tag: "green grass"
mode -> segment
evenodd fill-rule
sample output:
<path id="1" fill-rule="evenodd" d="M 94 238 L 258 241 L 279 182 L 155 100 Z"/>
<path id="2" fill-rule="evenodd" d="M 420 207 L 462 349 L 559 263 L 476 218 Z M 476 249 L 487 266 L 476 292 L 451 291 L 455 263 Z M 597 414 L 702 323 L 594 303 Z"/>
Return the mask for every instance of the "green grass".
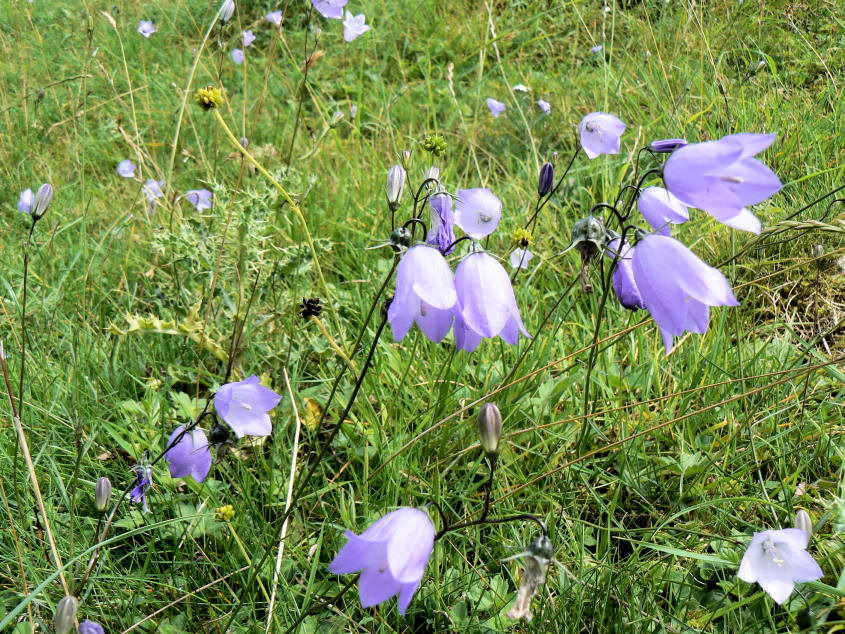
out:
<path id="1" fill-rule="evenodd" d="M 118 633 L 143 620 L 134 632 L 224 632 L 259 632 L 266 625 L 280 521 L 284 512 L 296 424 L 283 373 L 287 372 L 302 425 L 296 477 L 316 469 L 289 520 L 271 630 L 284 632 L 308 608 L 300 631 L 459 632 L 777 632 L 842 628 L 845 555 L 842 545 L 843 313 L 843 206 L 821 203 L 795 213 L 844 182 L 845 23 L 836 3 L 616 2 L 607 14 L 594 2 L 349 2 L 373 30 L 346 45 L 340 23 L 310 16 L 306 0 L 291 2 L 280 37 L 262 17 L 275 3 L 243 0 L 233 22 L 201 44 L 220 3 L 182 0 L 104 3 L 0 1 L 0 204 L 3 208 L 0 333 L 16 398 L 20 364 L 23 247 L 29 223 L 14 207 L 21 190 L 51 181 L 57 193 L 36 229 L 30 254 L 26 324 L 28 339 L 23 423 L 48 517 L 40 517 L 5 396 L 0 436 L 4 531 L 0 534 L 0 616 L 14 632 L 51 631 L 54 606 L 64 594 L 43 529 L 50 523 L 69 584 L 81 582 L 100 519 L 93 505 L 94 482 L 106 474 L 122 492 L 138 459 L 162 451 L 173 428 L 196 415 L 227 373 L 206 339 L 230 351 L 233 332 L 245 327 L 234 354 L 234 379 L 257 373 L 282 396 L 271 437 L 224 454 L 204 484 L 170 479 L 163 461 L 156 466 L 149 515 L 126 503 L 118 511 L 109 544 L 79 596 L 81 614 Z M 389 239 L 390 217 L 383 197 L 386 171 L 408 149 L 414 182 L 432 162 L 420 144 L 426 134 L 442 134 L 449 147 L 437 164 L 449 189 L 489 186 L 504 202 L 503 220 L 486 247 L 501 256 L 533 210 L 539 166 L 556 152 L 559 174 L 575 147 L 575 125 L 594 109 L 614 113 L 628 124 L 620 155 L 576 161 L 562 188 L 539 216 L 531 271 L 516 278 L 516 298 L 533 339 L 514 346 L 487 340 L 471 355 L 426 340 L 416 328 L 398 345 L 386 330 L 355 402 L 324 459 L 314 462 L 353 391 L 354 376 L 346 372 L 321 430 L 315 426 L 344 360 L 363 328 L 355 366 L 362 368 L 380 318 L 364 318 L 391 265 L 389 249 L 364 250 Z M 728 229 L 698 210 L 674 235 L 730 278 L 742 306 L 712 309 L 708 334 L 688 336 L 666 357 L 653 321 L 622 309 L 612 296 L 599 316 L 601 290 L 586 296 L 575 283 L 581 261 L 568 247 L 572 224 L 632 179 L 636 149 L 656 138 L 681 136 L 695 142 L 741 131 L 777 131 L 777 142 L 761 157 L 785 183 L 779 195 L 753 208 L 764 224 L 763 239 Z M 558 561 L 535 599 L 530 625 L 506 618 L 522 576 L 517 554 L 537 534 L 535 525 L 518 522 L 452 532 L 437 543 L 422 584 L 404 619 L 393 601 L 362 610 L 356 588 L 322 609 L 347 581 L 326 571 L 348 528 L 359 532 L 391 509 L 437 501 L 455 522 L 480 510 L 487 473 L 476 436 L 477 404 L 494 399 L 503 413 L 506 440 L 493 488 L 493 515 L 533 512 L 548 522 Z M 809 510 L 817 529 L 809 550 L 822 565 L 827 586 L 806 584 L 782 607 L 735 575 L 752 531 L 791 526 L 796 509 Z M 226 88 L 222 117 L 303 210 L 315 251 L 291 207 L 266 178 L 240 159 L 212 115 L 193 106 L 192 91 L 211 83 Z M 199 214 L 180 195 L 200 186 L 215 190 L 215 209 Z M 298 313 L 302 297 L 321 297 L 326 334 Z M 165 180 L 167 196 L 149 214 L 141 186 L 148 177 Z M 228 56 L 247 27 L 258 36 L 241 67 Z M 584 412 L 589 350 L 598 321 L 600 341 Z M 126 157 L 139 164 L 138 180 L 122 179 L 114 169 Z M 508 103 L 506 114 L 493 120 L 484 103 L 490 95 Z M 152 19 L 159 31 L 146 40 L 136 30 L 139 19 Z M 300 101 L 307 32 L 311 64 Z M 232 522 L 215 520 L 216 507 L 234 507 Z M 548 117 L 535 108 L 539 97 L 553 106 Z"/>

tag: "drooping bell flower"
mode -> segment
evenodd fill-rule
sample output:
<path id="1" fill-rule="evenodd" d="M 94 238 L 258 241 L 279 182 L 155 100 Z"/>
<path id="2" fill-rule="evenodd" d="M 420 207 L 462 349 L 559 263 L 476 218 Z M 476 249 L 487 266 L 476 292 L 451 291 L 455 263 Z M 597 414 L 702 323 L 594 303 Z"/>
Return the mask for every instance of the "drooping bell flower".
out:
<path id="1" fill-rule="evenodd" d="M 531 251 L 526 248 L 515 248 L 511 253 L 509 260 L 512 268 L 528 269 L 528 264 L 531 259 L 533 259 L 534 255 Z"/>
<path id="2" fill-rule="evenodd" d="M 666 236 L 672 235 L 669 224 L 681 224 L 689 220 L 689 212 L 685 204 L 666 189 L 654 186 L 643 189 L 637 201 L 638 209 L 645 219 L 658 234 Z"/>
<path id="3" fill-rule="evenodd" d="M 20 195 L 17 207 L 19 212 L 28 214 L 31 212 L 34 201 L 34 193 L 31 188 L 27 188 Z"/>
<path id="4" fill-rule="evenodd" d="M 510 280 L 504 268 L 495 258 L 484 252 L 476 252 L 463 259 L 458 266 L 455 275 L 455 284 L 458 300 L 455 310 L 460 316 L 467 328 L 478 336 L 492 338 L 498 336 L 511 345 L 517 345 L 519 331 L 526 337 L 530 337 L 522 321 Z M 458 348 L 467 349 L 459 344 Z"/>
<path id="5" fill-rule="evenodd" d="M 487 98 L 486 103 L 491 113 L 494 118 L 498 118 L 506 109 L 506 105 L 502 102 L 493 98 Z"/>
<path id="6" fill-rule="evenodd" d="M 359 536 L 347 529 L 345 536 L 349 540 L 329 565 L 329 570 L 335 574 L 347 574 L 361 571 L 359 582 L 359 598 L 364 608 L 379 604 L 394 596 L 399 595 L 398 608 L 400 614 L 404 615 L 413 596 L 419 586 L 433 549 L 435 530 L 428 514 L 415 508 L 403 507 L 385 515 Z"/>
<path id="7" fill-rule="evenodd" d="M 632 258 L 633 277 L 645 307 L 650 313 L 659 327 L 667 353 L 671 348 L 674 336 L 682 334 L 685 330 L 704 334 L 709 326 L 709 306 L 738 306 L 737 301 L 727 280 L 718 269 L 708 266 L 683 244 L 673 238 L 652 234 L 637 242 Z"/>
<path id="8" fill-rule="evenodd" d="M 208 439 L 203 429 L 195 428 L 183 434 L 185 426 L 181 424 L 172 434 L 168 442 L 169 449 L 165 452 L 164 459 L 168 462 L 171 478 L 183 478 L 191 475 L 196 482 L 200 483 L 204 481 L 210 469 L 212 461 Z M 182 435 L 177 444 L 172 444 Z"/>
<path id="9" fill-rule="evenodd" d="M 245 435 L 260 436 L 268 436 L 272 431 L 271 417 L 266 413 L 277 405 L 281 397 L 272 390 L 260 384 L 259 377 L 252 375 L 243 381 L 225 384 L 219 388 L 214 397 L 214 405 L 218 415 L 224 420 L 239 438 Z"/>
<path id="10" fill-rule="evenodd" d="M 544 114 L 548 115 L 551 111 L 550 103 L 540 98 L 537 102 L 538 106 Z"/>
<path id="11" fill-rule="evenodd" d="M 151 20 L 141 20 L 139 24 L 138 31 L 140 34 L 146 38 L 148 38 L 157 31 Z"/>
<path id="12" fill-rule="evenodd" d="M 453 309 L 457 302 L 454 279 L 448 264 L 439 250 L 427 245 L 417 245 L 407 250 L 398 265 L 395 294 L 388 310 L 388 317 L 395 341 L 400 342 L 406 335 L 415 321 L 427 338 L 434 342 L 439 342 L 448 332 L 451 326 L 453 315 Z"/>
<path id="13" fill-rule="evenodd" d="M 251 30 L 247 30 L 242 33 L 244 49 L 248 47 L 255 41 L 256 37 Z"/>
<path id="14" fill-rule="evenodd" d="M 623 307 L 630 310 L 637 310 L 645 307 L 634 277 L 632 265 L 632 256 L 634 249 L 625 243 L 620 252 L 620 238 L 615 238 L 609 242 L 604 252 L 606 258 L 612 260 L 618 256 L 616 268 L 613 274 L 612 281 L 614 292 Z"/>
<path id="15" fill-rule="evenodd" d="M 190 190 L 185 193 L 184 197 L 192 204 L 193 204 L 198 212 L 211 208 L 212 192 L 206 189 L 199 189 L 195 190 Z"/>
<path id="16" fill-rule="evenodd" d="M 136 167 L 134 163 L 129 159 L 125 159 L 119 163 L 117 167 L 117 171 L 119 175 L 125 178 L 130 178 L 134 177 Z"/>
<path id="17" fill-rule="evenodd" d="M 456 223 L 469 237 L 479 240 L 493 232 L 498 225 L 501 218 L 502 202 L 488 188 L 472 188 L 474 189 L 459 190 L 457 194 L 455 218 Z"/>
<path id="18" fill-rule="evenodd" d="M 807 550 L 807 536 L 804 530 L 794 528 L 777 530 L 768 530 L 755 533 L 743 557 L 737 574 L 740 579 L 749 583 L 757 582 L 778 604 L 783 604 L 793 592 L 795 583 L 814 581 L 823 577 L 823 571 Z"/>
<path id="19" fill-rule="evenodd" d="M 146 464 L 139 464 L 134 467 L 136 477 L 135 486 L 130 492 L 130 500 L 134 503 L 142 505 L 142 511 L 148 514 L 149 510 L 146 499 L 146 493 L 152 482 L 152 468 Z"/>
<path id="20" fill-rule="evenodd" d="M 243 64 L 245 59 L 245 55 L 243 50 L 239 48 L 234 48 L 231 53 L 232 60 L 239 65 Z"/>
<path id="21" fill-rule="evenodd" d="M 594 112 L 585 116 L 579 124 L 580 139 L 581 145 L 588 157 L 592 159 L 602 154 L 618 154 L 620 147 L 620 138 L 627 126 L 618 118 L 611 114 L 600 112 Z"/>
<path id="22" fill-rule="evenodd" d="M 649 147 L 653 152 L 660 153 L 670 153 L 679 148 L 687 145 L 686 140 L 681 138 L 671 138 L 667 139 L 661 139 L 650 142 Z"/>
<path id="23" fill-rule="evenodd" d="M 79 624 L 77 634 L 105 634 L 104 628 L 99 623 L 89 620 L 85 620 Z"/>
<path id="24" fill-rule="evenodd" d="M 438 248 L 445 256 L 455 250 L 453 244 L 455 240 L 454 226 L 455 222 L 452 198 L 448 194 L 440 193 L 430 196 L 429 201 L 431 226 L 427 238 L 427 243 Z"/>
<path id="25" fill-rule="evenodd" d="M 349 0 L 312 0 L 312 4 L 324 18 L 333 19 L 343 19 L 343 9 Z"/>
<path id="26" fill-rule="evenodd" d="M 782 186 L 777 176 L 767 166 L 752 157 L 765 149 L 774 141 L 776 134 L 755 134 L 744 133 L 729 135 L 717 141 L 710 141 L 686 145 L 674 151 L 664 165 L 663 176 L 667 189 L 687 205 L 703 210 L 725 225 L 757 234 L 761 232 L 761 222 L 746 208 L 773 196 Z"/>

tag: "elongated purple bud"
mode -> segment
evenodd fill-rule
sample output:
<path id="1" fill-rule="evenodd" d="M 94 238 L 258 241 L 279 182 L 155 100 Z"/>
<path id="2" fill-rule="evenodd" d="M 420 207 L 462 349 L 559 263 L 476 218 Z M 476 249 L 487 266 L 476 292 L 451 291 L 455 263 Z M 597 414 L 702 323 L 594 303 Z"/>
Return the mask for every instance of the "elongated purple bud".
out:
<path id="1" fill-rule="evenodd" d="M 665 139 L 653 141 L 649 146 L 652 151 L 660 153 L 670 153 L 679 148 L 687 145 L 686 140 L 681 138 L 671 138 L 669 139 Z"/>
<path id="2" fill-rule="evenodd" d="M 54 625 L 56 634 L 69 634 L 74 627 L 78 605 L 78 601 L 73 595 L 67 595 L 59 601 L 56 607 Z"/>
<path id="3" fill-rule="evenodd" d="M 483 448 L 488 457 L 493 458 L 497 456 L 499 452 L 499 443 L 502 431 L 502 416 L 497 406 L 493 403 L 485 403 L 479 411 L 478 418 L 478 428 L 480 441 Z"/>
<path id="4" fill-rule="evenodd" d="M 389 206 L 393 210 L 398 209 L 404 189 L 406 172 L 402 166 L 397 164 L 391 167 L 388 173 L 386 185 L 386 195 Z"/>
<path id="5" fill-rule="evenodd" d="M 538 194 L 542 197 L 548 194 L 553 185 L 554 179 L 554 167 L 550 162 L 546 162 L 541 168 L 538 181 Z"/>
<path id="6" fill-rule="evenodd" d="M 112 485 L 108 477 L 100 477 L 96 484 L 95 491 L 95 506 L 100 513 L 104 512 L 107 508 L 109 504 L 112 492 Z"/>
<path id="7" fill-rule="evenodd" d="M 31 212 L 32 217 L 36 220 L 40 219 L 43 216 L 50 204 L 53 196 L 53 189 L 52 185 L 47 183 L 42 184 L 35 196 L 33 206 Z"/>

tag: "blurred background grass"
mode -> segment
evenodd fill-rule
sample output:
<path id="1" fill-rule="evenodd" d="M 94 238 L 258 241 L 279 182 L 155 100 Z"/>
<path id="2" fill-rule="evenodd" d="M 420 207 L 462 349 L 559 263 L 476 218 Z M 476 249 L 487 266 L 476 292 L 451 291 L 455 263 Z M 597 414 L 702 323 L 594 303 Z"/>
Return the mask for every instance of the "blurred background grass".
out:
<path id="1" fill-rule="evenodd" d="M 807 508 L 819 526 L 812 546 L 830 585 L 837 585 L 845 560 L 840 538 L 843 382 L 843 207 L 804 206 L 843 183 L 845 23 L 837 2 L 454 2 L 350 0 L 352 13 L 365 13 L 373 30 L 347 45 L 340 23 L 309 14 L 309 3 L 238 2 L 237 15 L 199 50 L 218 2 L 17 2 L 0 0 L 0 204 L 4 213 L 0 334 L 13 378 L 20 364 L 20 301 L 26 220 L 14 210 L 21 190 L 51 181 L 57 194 L 36 231 L 30 263 L 25 427 L 58 546 L 66 563 L 91 545 L 97 521 L 92 483 L 105 474 L 122 490 L 137 459 L 162 450 L 174 426 L 195 415 L 196 395 L 221 383 L 226 365 L 198 345 L 199 331 L 227 350 L 234 327 L 246 317 L 244 336 L 236 352 L 235 377 L 261 374 L 283 397 L 267 441 L 224 456 L 203 485 L 169 478 L 162 464 L 150 496 L 151 515 L 123 507 L 114 544 L 85 589 L 80 614 L 117 633 L 161 609 L 134 632 L 219 631 L 242 602 L 231 631 L 258 632 L 267 621 L 268 597 L 244 572 L 273 543 L 272 521 L 283 511 L 295 424 L 282 373 L 289 373 L 304 430 L 298 468 L 312 461 L 323 437 L 313 428 L 342 362 L 322 331 L 297 313 L 301 298 L 321 296 L 325 330 L 348 353 L 390 262 L 386 250 L 364 251 L 390 234 L 383 189 L 387 168 L 411 150 L 411 178 L 418 183 L 431 160 L 419 144 L 427 133 L 443 134 L 449 148 L 438 164 L 449 189 L 489 186 L 504 202 L 503 221 L 487 247 L 501 256 L 533 209 L 538 166 L 556 155 L 561 170 L 575 146 L 574 126 L 590 110 L 612 112 L 628 124 L 619 156 L 577 160 L 561 191 L 539 217 L 531 272 L 517 278 L 517 299 L 534 343 L 513 377 L 524 379 L 496 394 L 508 439 L 494 488 L 495 513 L 532 512 L 548 519 L 561 567 L 552 567 L 529 626 L 505 618 L 519 583 L 519 562 L 500 563 L 531 540 L 533 527 L 511 524 L 449 534 L 439 545 L 405 619 L 392 602 L 362 611 L 354 592 L 303 621 L 302 631 L 434 632 L 439 631 L 794 631 L 819 620 L 835 630 L 841 617 L 833 596 L 809 589 L 785 611 L 734 575 L 751 531 L 790 525 L 796 508 Z M 479 509 L 486 473 L 475 438 L 474 407 L 427 429 L 502 386 L 525 350 L 489 341 L 471 356 L 413 333 L 399 345 L 384 337 L 357 403 L 292 519 L 277 594 L 273 630 L 288 628 L 306 606 L 336 593 L 345 581 L 326 572 L 346 526 L 359 532 L 385 511 L 434 499 L 458 519 Z M 700 212 L 675 234 L 711 265 L 722 262 L 743 306 L 713 311 L 708 335 L 688 337 L 666 358 L 655 325 L 609 301 L 599 332 L 610 341 L 596 357 L 587 424 L 582 417 L 587 360 L 600 298 L 569 289 L 581 263 L 573 253 L 562 256 L 573 223 L 631 179 L 636 149 L 656 138 L 680 136 L 695 142 L 742 131 L 777 132 L 777 142 L 761 157 L 783 179 L 783 192 L 753 209 L 771 233 L 763 240 L 727 229 Z M 0 436 L 0 465 L 10 529 L 0 535 L 0 610 L 11 611 L 54 571 L 22 466 L 14 467 L 14 428 L 7 423 Z M 304 211 L 329 291 L 322 287 L 300 224 L 269 183 L 238 157 L 210 115 L 192 107 L 191 92 L 208 83 L 225 88 L 224 118 L 268 170 L 282 181 Z M 41 587 L 15 622 L 16 633 L 47 628 L 62 590 L 56 582 Z M 181 195 L 200 186 L 215 191 L 215 208 L 199 214 Z M 166 196 L 150 212 L 141 187 L 146 178 L 164 179 Z M 258 36 L 240 67 L 229 56 L 248 27 Z M 328 417 L 333 424 L 353 386 L 347 377 Z M 140 166 L 135 179 L 122 179 L 114 169 L 126 157 Z M 506 102 L 506 114 L 493 120 L 485 104 L 487 96 Z M 214 520 L 214 508 L 231 503 L 237 513 L 230 523 Z M 276 7 L 287 12 L 280 33 L 263 16 Z M 158 32 L 145 40 L 136 30 L 139 20 L 152 20 Z M 576 444 L 585 423 L 590 455 L 580 458 Z M 268 592 L 273 582 L 272 556 L 259 575 Z M 87 556 L 65 571 L 78 580 Z M 549 117 L 534 105 L 539 97 L 552 103 Z M 147 319 L 130 333 L 126 316 Z M 565 295 L 542 330 L 545 312 Z"/>

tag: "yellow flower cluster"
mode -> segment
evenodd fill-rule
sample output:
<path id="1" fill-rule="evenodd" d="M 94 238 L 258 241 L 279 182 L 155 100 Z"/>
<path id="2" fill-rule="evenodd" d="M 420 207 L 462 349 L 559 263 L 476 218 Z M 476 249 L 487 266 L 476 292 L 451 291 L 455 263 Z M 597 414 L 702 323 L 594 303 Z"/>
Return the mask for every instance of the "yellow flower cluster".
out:
<path id="1" fill-rule="evenodd" d="M 229 522 L 235 517 L 235 513 L 232 505 L 227 504 L 216 509 L 215 517 L 218 521 L 222 521 Z"/>
<path id="2" fill-rule="evenodd" d="M 198 89 L 195 95 L 196 103 L 206 111 L 217 107 L 223 104 L 224 98 L 221 90 L 213 86 L 206 86 L 208 87 Z"/>
<path id="3" fill-rule="evenodd" d="M 526 229 L 519 228 L 513 232 L 511 241 L 513 245 L 524 249 L 531 245 L 533 239 L 532 234 Z"/>

